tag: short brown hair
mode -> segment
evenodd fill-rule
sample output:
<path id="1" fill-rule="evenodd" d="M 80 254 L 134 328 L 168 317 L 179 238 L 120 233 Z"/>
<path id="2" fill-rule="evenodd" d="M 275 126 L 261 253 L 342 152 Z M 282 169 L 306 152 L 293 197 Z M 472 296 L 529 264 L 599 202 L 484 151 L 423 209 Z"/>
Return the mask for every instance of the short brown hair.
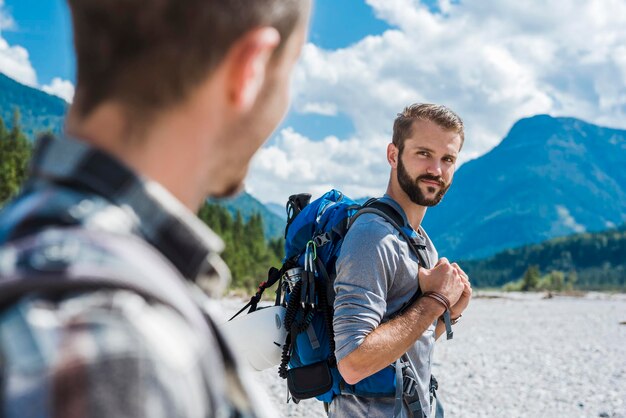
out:
<path id="1" fill-rule="evenodd" d="M 402 154 L 404 146 L 404 141 L 413 135 L 413 125 L 416 120 L 425 120 L 430 121 L 447 130 L 453 131 L 460 135 L 462 148 L 464 140 L 464 126 L 463 122 L 459 116 L 451 110 L 443 105 L 417 103 L 406 107 L 401 113 L 398 113 L 394 123 L 392 141 Z"/>
<path id="2" fill-rule="evenodd" d="M 185 99 L 191 90 L 203 81 L 224 57 L 233 43 L 246 32 L 256 27 L 271 26 L 277 29 L 281 37 L 281 46 L 289 37 L 301 18 L 308 2 L 303 0 L 68 0 L 72 12 L 77 63 L 77 89 L 74 103 L 80 117 L 85 117 L 104 101 L 111 100 L 122 104 L 128 111 L 147 116 Z"/>

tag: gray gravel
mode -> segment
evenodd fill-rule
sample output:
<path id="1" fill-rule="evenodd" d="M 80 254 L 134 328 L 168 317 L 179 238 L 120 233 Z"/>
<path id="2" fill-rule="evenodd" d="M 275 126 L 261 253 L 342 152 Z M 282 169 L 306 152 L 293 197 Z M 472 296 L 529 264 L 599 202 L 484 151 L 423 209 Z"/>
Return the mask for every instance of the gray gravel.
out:
<path id="1" fill-rule="evenodd" d="M 475 298 L 461 320 L 455 327 L 454 339 L 448 342 L 440 338 L 435 351 L 434 372 L 440 383 L 439 393 L 445 404 L 447 418 L 464 417 L 617 417 L 626 418 L 626 324 L 619 324 L 626 321 L 626 295 L 589 294 L 584 297 L 556 297 L 544 300 L 541 294 L 490 294 L 491 298 Z M 282 417 L 325 417 L 321 403 L 314 400 L 304 401 L 299 404 L 286 403 L 287 391 L 285 382 L 277 376 L 277 370 L 273 369 L 254 373 L 261 385 L 267 388 L 272 401 Z M 222 303 L 225 315 L 234 311 L 245 302 L 226 298 Z"/>

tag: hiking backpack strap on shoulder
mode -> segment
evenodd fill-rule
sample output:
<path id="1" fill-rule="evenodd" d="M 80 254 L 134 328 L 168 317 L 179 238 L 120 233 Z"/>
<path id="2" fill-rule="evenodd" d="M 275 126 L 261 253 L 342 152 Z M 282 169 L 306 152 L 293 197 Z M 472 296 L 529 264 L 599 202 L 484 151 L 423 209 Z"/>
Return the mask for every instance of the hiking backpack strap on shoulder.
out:
<path id="1" fill-rule="evenodd" d="M 374 213 L 382 217 L 394 227 L 408 244 L 410 249 L 417 257 L 420 265 L 426 268 L 431 268 L 426 261 L 427 259 L 422 252 L 427 248 L 420 244 L 403 230 L 402 226 L 410 228 L 405 222 L 401 214 L 392 206 L 378 199 L 370 199 L 365 203 L 363 208 L 352 217 L 351 224 L 355 221 L 358 216 L 367 213 Z M 442 316 L 443 318 L 446 330 L 446 338 L 449 340 L 453 338 L 453 334 L 450 313 L 447 309 Z M 416 291 L 412 297 L 407 301 L 399 311 L 393 314 L 394 317 L 402 313 L 421 296 L 422 293 L 418 283 Z"/>
<path id="2" fill-rule="evenodd" d="M 422 252 L 426 247 L 420 244 L 413 238 L 408 235 L 403 229 L 403 227 L 411 228 L 406 223 L 400 213 L 392 206 L 378 199 L 370 199 L 364 204 L 363 208 L 354 215 L 351 220 L 351 224 L 361 215 L 367 213 L 373 213 L 382 217 L 396 229 L 409 245 L 410 250 L 417 256 L 421 266 L 428 268 L 430 268 Z"/>
<path id="3" fill-rule="evenodd" d="M 407 243 L 410 249 L 417 257 L 420 265 L 426 268 L 430 267 L 426 261 L 426 257 L 421 253 L 427 248 L 420 244 L 406 233 L 401 226 L 407 226 L 401 214 L 392 206 L 378 199 L 371 199 L 366 202 L 361 210 L 351 218 L 351 224 L 355 221 L 358 216 L 367 213 L 373 213 L 382 217 L 395 228 Z M 423 415 L 419 397 L 413 388 L 406 388 L 406 378 L 403 371 L 407 366 L 411 364 L 410 358 L 405 354 L 395 362 L 396 380 L 395 406 L 394 411 L 394 418 L 400 418 L 403 416 L 402 409 L 403 402 L 405 402 L 411 413 L 414 418 L 422 417 Z M 405 303 L 401 309 L 390 316 L 390 319 L 401 314 L 417 300 L 422 294 L 419 284 L 416 291 L 410 299 Z M 434 418 L 443 418 L 443 408 L 440 402 L 436 401 L 436 380 L 431 375 L 431 393 L 437 403 L 436 413 Z M 446 328 L 447 335 L 447 339 L 451 339 L 453 335 L 451 329 L 451 324 L 448 310 L 443 316 Z M 403 389 L 407 389 L 405 393 L 403 395 Z"/>
<path id="4" fill-rule="evenodd" d="M 351 219 L 350 226 L 355 222 L 358 217 L 364 214 L 369 213 L 375 214 L 383 218 L 394 227 L 407 243 L 411 251 L 415 254 L 418 259 L 420 266 L 427 268 L 429 267 L 426 262 L 426 257 L 421 253 L 427 248 L 419 244 L 404 231 L 402 227 L 406 224 L 401 214 L 392 206 L 377 199 L 371 199 L 364 204 L 363 208 L 356 213 Z M 412 303 L 420 297 L 422 293 L 418 283 L 416 291 L 410 299 L 403 306 L 399 311 L 393 314 L 393 316 L 401 315 Z"/>

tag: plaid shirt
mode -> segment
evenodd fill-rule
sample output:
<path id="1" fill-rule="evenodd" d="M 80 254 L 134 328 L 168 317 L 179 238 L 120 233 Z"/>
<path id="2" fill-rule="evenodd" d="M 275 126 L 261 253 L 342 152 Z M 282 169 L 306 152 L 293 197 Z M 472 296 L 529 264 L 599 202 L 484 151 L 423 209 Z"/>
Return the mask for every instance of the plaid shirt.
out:
<path id="1" fill-rule="evenodd" d="M 0 311 L 0 417 L 64 417 L 196 417 L 265 416 L 266 405 L 242 382 L 244 378 L 217 332 L 201 334 L 181 315 L 169 306 L 148 299 L 132 291 L 115 289 L 65 293 L 62 298 L 52 298 L 30 293 Z M 158 184 L 138 177 L 118 161 L 80 141 L 43 137 L 31 162 L 31 177 L 20 195 L 0 212 L 0 280 L 22 264 L 36 265 L 37 271 L 52 268 L 56 258 L 54 248 L 71 248 L 68 234 L 55 234 L 45 232 L 68 228 L 111 233 L 128 241 L 139 239 L 163 259 L 175 274 L 164 268 L 154 274 L 169 274 L 190 289 L 195 298 L 205 298 L 204 293 L 192 290 L 199 284 L 208 294 L 218 295 L 228 281 L 228 270 L 219 255 L 223 248 L 223 242 L 193 214 Z M 119 269 L 149 283 L 156 278 L 144 258 L 133 260 L 106 259 L 97 249 L 87 249 L 82 243 L 74 250 L 83 260 L 72 260 L 71 265 L 95 259 L 105 267 Z M 15 255 L 15 244 L 35 235 L 55 235 L 56 243 L 41 258 L 31 257 L 26 263 Z M 198 303 L 209 307 L 212 303 L 207 297 Z"/>

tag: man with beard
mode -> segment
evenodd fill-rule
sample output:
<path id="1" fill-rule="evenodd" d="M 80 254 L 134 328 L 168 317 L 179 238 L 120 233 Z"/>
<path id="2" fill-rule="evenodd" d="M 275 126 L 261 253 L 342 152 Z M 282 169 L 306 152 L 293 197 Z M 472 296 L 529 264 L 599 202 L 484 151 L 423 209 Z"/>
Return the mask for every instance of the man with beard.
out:
<path id="1" fill-rule="evenodd" d="M 392 364 L 406 353 L 415 383 L 412 405 L 406 400 L 399 411 L 395 399 L 342 395 L 335 398 L 329 408 L 329 417 L 392 417 L 399 416 L 430 417 L 436 414 L 437 403 L 431 393 L 431 361 L 435 341 L 444 331 L 444 321 L 439 320 L 449 304 L 452 323 L 456 322 L 469 303 L 472 292 L 468 277 L 458 265 L 438 256 L 435 247 L 421 226 L 427 208 L 438 204 L 451 184 L 458 156 L 464 140 L 463 122 L 456 114 L 444 106 L 429 104 L 415 104 L 404 109 L 394 122 L 392 143 L 387 147 L 387 159 L 392 169 L 386 194 L 381 200 L 394 208 L 413 231 L 413 237 L 421 247 L 425 265 L 421 265 L 407 243 L 392 225 L 376 214 L 362 214 L 350 227 L 337 262 L 337 277 L 335 281 L 334 328 L 338 368 L 346 383 L 352 385 Z M 395 316 L 412 298 L 419 283 L 422 295 L 399 315 Z"/>
<path id="2" fill-rule="evenodd" d="M 208 196 L 228 196 L 241 189 L 251 157 L 279 123 L 288 105 L 290 75 L 304 42 L 311 4 L 310 0 L 154 0 L 68 0 L 72 14 L 77 63 L 77 89 L 69 110 L 63 138 L 42 137 L 32 161 L 30 178 L 20 194 L 0 212 L 0 414 L 4 417 L 152 417 L 248 417 L 273 416 L 241 375 L 232 352 L 211 320 L 212 300 L 205 295 L 219 296 L 230 275 L 220 257 L 224 243 L 194 215 Z"/>

